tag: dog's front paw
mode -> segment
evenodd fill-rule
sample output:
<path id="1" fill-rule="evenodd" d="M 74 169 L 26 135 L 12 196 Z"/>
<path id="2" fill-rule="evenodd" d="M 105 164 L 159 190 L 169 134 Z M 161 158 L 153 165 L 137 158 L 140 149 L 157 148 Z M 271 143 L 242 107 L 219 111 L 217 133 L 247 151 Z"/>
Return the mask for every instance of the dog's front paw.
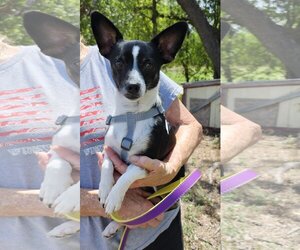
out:
<path id="1" fill-rule="evenodd" d="M 121 225 L 114 221 L 112 221 L 112 223 L 111 221 L 107 227 L 106 227 L 102 233 L 102 234 L 105 238 L 109 238 L 113 237 L 118 230 L 121 226 Z"/>
<path id="2" fill-rule="evenodd" d="M 43 203 L 49 207 L 52 207 L 52 205 L 56 198 L 65 191 L 68 187 L 72 185 L 73 181 L 71 177 L 71 166 L 67 162 L 56 160 L 52 160 L 47 166 L 46 172 L 45 173 L 45 177 L 40 189 L 40 200 L 44 202 Z"/>
<path id="3" fill-rule="evenodd" d="M 72 182 L 71 181 L 73 180 L 68 180 L 70 181 L 60 182 L 56 181 L 46 182 L 45 181 L 41 184 L 40 195 L 40 200 L 43 201 L 44 204 L 50 208 L 52 207 L 52 205 L 57 197 L 62 193 L 70 186 Z"/>
<path id="4" fill-rule="evenodd" d="M 78 222 L 72 221 L 68 221 L 56 227 L 49 232 L 48 233 L 47 235 L 51 237 L 63 238 L 64 237 L 69 236 L 79 231 L 80 229 L 80 223 Z"/>
<path id="5" fill-rule="evenodd" d="M 113 178 L 108 177 L 105 179 L 101 179 L 101 181 L 99 185 L 99 189 L 98 194 L 100 203 L 103 208 L 106 202 L 108 196 L 111 191 L 114 184 L 114 182 Z"/>
<path id="6" fill-rule="evenodd" d="M 80 186 L 79 182 L 74 185 L 70 187 L 64 192 L 54 201 L 53 206 L 54 208 L 55 206 L 54 212 L 58 214 L 66 214 L 72 212 L 81 210 L 80 209 Z"/>
<path id="7" fill-rule="evenodd" d="M 106 200 L 105 207 L 105 212 L 108 214 L 110 214 L 114 212 L 119 210 L 121 207 L 122 203 L 124 199 L 125 193 L 122 191 L 113 188 L 109 194 Z"/>

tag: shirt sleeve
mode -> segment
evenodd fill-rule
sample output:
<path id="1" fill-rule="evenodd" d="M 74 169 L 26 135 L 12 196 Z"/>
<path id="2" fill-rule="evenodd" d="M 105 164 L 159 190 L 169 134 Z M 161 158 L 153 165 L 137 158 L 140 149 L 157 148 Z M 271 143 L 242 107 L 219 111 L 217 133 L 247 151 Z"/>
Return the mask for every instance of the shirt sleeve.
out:
<path id="1" fill-rule="evenodd" d="M 160 72 L 160 87 L 159 92 L 162 102 L 163 108 L 167 111 L 173 102 L 178 96 L 179 95 L 183 93 L 183 88 L 172 80 L 167 76 L 164 73 Z"/>

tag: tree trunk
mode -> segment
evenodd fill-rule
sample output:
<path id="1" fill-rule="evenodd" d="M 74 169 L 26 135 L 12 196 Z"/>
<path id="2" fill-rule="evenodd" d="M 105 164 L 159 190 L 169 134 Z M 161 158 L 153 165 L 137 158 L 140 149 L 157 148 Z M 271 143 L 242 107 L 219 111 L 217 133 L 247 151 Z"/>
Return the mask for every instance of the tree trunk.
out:
<path id="1" fill-rule="evenodd" d="M 222 9 L 230 15 L 234 20 L 238 24 L 248 29 L 252 34 L 256 36 L 267 49 L 269 51 L 281 60 L 281 61 L 285 66 L 288 73 L 289 71 L 289 77 L 296 78 L 300 77 L 300 44 L 296 42 L 293 36 L 289 30 L 282 27 L 273 22 L 264 12 L 256 8 L 244 0 L 224 0 L 222 3 Z"/>
<path id="2" fill-rule="evenodd" d="M 204 11 L 200 7 L 198 3 L 194 0 L 177 0 L 178 3 L 187 14 L 192 23 L 196 29 L 201 39 L 205 49 L 208 55 L 212 62 L 214 70 L 214 78 L 220 78 L 220 39 L 219 30 L 210 25 L 207 20 Z"/>
<path id="3" fill-rule="evenodd" d="M 151 8 L 152 12 L 152 16 L 151 19 L 153 27 L 152 30 L 152 35 L 154 36 L 156 35 L 158 30 L 157 27 L 157 22 L 158 14 L 159 14 L 157 10 L 157 0 L 152 0 L 152 4 Z"/>

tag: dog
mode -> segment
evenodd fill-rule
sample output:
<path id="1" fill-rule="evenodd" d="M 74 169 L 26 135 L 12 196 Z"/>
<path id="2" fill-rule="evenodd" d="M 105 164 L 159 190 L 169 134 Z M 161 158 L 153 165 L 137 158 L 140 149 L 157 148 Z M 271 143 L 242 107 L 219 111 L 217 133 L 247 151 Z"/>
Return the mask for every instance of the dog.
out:
<path id="1" fill-rule="evenodd" d="M 23 17 L 23 23 L 27 32 L 39 47 L 44 54 L 58 59 L 63 60 L 68 74 L 71 79 L 75 84 L 79 91 L 79 83 L 80 85 L 79 74 L 80 32 L 78 28 L 62 20 L 50 15 L 36 11 L 27 11 Z M 63 215 L 75 211 L 79 211 L 80 207 L 80 181 L 73 185 L 73 181 L 71 177 L 72 168 L 70 164 L 59 156 L 54 150 L 49 150 L 51 156 L 47 165 L 43 182 L 42 182 L 39 195 L 42 202 L 49 207 L 55 207 L 54 212 Z M 71 150 L 78 153 L 80 152 L 79 117 L 79 94 L 71 97 L 73 103 L 69 113 L 65 116 L 58 117 L 56 124 L 60 126 L 52 139 L 52 145 L 60 146 Z M 49 236 L 62 237 L 79 231 L 80 226 L 78 222 L 74 221 L 68 221 L 51 230 L 48 234 Z"/>
<path id="2" fill-rule="evenodd" d="M 147 176 L 147 171 L 129 162 L 129 157 L 133 155 L 144 155 L 154 159 L 163 160 L 173 148 L 176 142 L 174 128 L 169 129 L 162 107 L 162 103 L 159 93 L 159 79 L 161 66 L 171 62 L 175 57 L 183 42 L 188 30 L 188 25 L 184 22 L 179 22 L 169 27 L 153 38 L 150 42 L 146 42 L 137 40 L 129 41 L 124 41 L 121 33 L 110 20 L 98 12 L 91 13 L 91 26 L 100 54 L 109 60 L 116 89 L 115 92 L 115 101 L 112 113 L 107 120 L 108 129 L 105 136 L 105 145 L 111 147 L 114 151 L 120 155 L 123 161 L 129 164 L 125 173 L 115 182 L 113 176 L 114 168 L 110 159 L 104 154 L 101 172 L 101 178 L 99 186 L 99 196 L 100 204 L 104 207 L 107 214 L 110 214 L 120 209 L 125 195 L 132 183 Z M 102 234 L 106 237 L 110 237 L 121 227 L 115 222 L 111 222 L 106 228 Z"/>

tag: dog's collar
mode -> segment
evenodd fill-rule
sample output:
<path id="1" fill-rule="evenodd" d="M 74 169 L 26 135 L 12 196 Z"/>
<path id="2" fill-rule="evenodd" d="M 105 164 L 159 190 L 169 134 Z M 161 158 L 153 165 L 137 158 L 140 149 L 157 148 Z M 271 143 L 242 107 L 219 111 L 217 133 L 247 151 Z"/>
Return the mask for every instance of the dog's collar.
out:
<path id="1" fill-rule="evenodd" d="M 135 113 L 129 112 L 125 114 L 114 116 L 109 115 L 107 118 L 106 123 L 108 126 L 115 123 L 119 123 L 126 122 L 127 124 L 127 132 L 126 136 L 122 139 L 121 146 L 122 150 L 121 151 L 121 157 L 123 160 L 127 160 L 128 152 L 131 148 L 133 143 L 133 136 L 136 125 L 137 122 L 140 121 L 149 119 L 161 114 L 164 114 L 164 110 L 162 106 L 158 105 L 153 107 L 150 110 L 142 112 Z"/>
<path id="2" fill-rule="evenodd" d="M 70 116 L 62 115 L 60 116 L 59 116 L 55 122 L 56 125 L 58 125 L 62 126 L 68 124 L 79 123 L 80 119 L 80 116 Z"/>

